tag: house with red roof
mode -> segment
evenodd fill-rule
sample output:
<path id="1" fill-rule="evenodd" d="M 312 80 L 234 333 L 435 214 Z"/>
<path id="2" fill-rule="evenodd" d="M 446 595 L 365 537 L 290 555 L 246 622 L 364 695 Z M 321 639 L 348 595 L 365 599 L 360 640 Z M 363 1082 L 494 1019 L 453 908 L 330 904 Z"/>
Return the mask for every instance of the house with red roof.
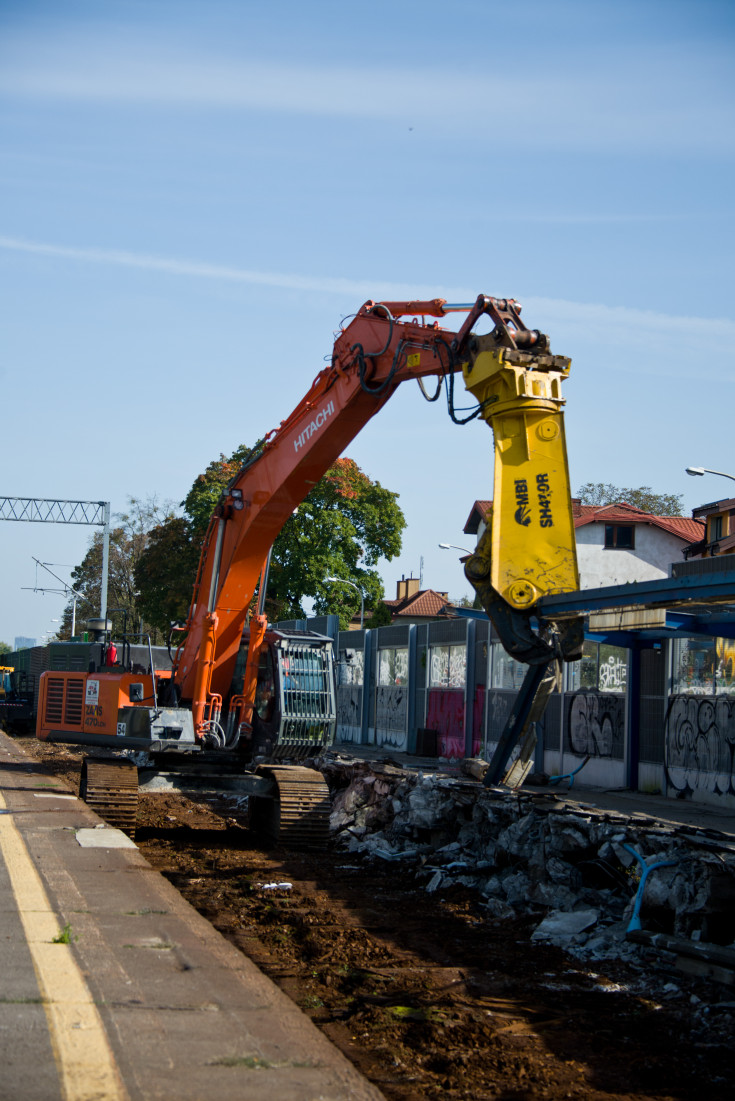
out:
<path id="1" fill-rule="evenodd" d="M 710 557 L 735 553 L 735 497 L 705 504 L 693 510 L 692 516 L 701 523 L 702 529 L 698 537 L 686 550 L 685 558 Z"/>
<path id="2" fill-rule="evenodd" d="M 604 505 L 584 505 L 577 499 L 572 500 L 581 588 L 591 588 L 666 577 L 670 576 L 672 563 L 680 561 L 691 547 L 704 539 L 705 525 L 700 519 L 677 516 L 664 517 L 648 513 L 624 502 Z M 478 500 L 474 504 L 464 530 L 465 534 L 474 534 L 479 538 L 490 521 L 492 501 Z"/>
<path id="3" fill-rule="evenodd" d="M 573 509 L 581 589 L 669 577 L 672 563 L 683 560 L 687 547 L 704 537 L 704 526 L 699 520 L 678 516 L 656 516 L 623 502 L 599 506 L 583 505 L 575 499 Z"/>
<path id="4" fill-rule="evenodd" d="M 424 623 L 432 621 L 447 607 L 452 607 L 447 592 L 438 592 L 432 589 L 421 590 L 419 579 L 403 577 L 397 584 L 396 599 L 387 599 L 382 602 L 390 609 L 392 623 Z"/>
<path id="5" fill-rule="evenodd" d="M 447 608 L 453 607 L 447 593 L 429 589 L 420 589 L 420 579 L 403 577 L 397 583 L 395 599 L 384 599 L 381 603 L 390 613 L 392 624 L 418 624 L 431 622 Z M 350 622 L 349 629 L 355 630 L 360 629 L 360 617 L 358 612 Z M 369 619 L 369 612 L 364 618 Z"/>

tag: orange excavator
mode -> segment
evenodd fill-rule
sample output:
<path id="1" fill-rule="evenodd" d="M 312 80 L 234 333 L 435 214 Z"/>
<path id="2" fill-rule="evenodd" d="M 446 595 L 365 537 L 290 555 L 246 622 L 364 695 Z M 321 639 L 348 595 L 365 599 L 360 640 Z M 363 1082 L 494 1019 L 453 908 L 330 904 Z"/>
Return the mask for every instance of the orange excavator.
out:
<path id="1" fill-rule="evenodd" d="M 225 488 L 207 529 L 185 632 L 169 673 L 103 666 L 82 672 L 47 672 L 41 678 L 37 733 L 41 739 L 128 751 L 123 757 L 87 758 L 82 774 L 81 795 L 109 821 L 133 832 L 138 779 L 166 783 L 247 792 L 264 832 L 294 841 L 322 836 L 328 812 L 328 792 L 318 771 L 282 761 L 312 757 L 334 740 L 336 714 L 332 641 L 321 636 L 269 629 L 264 608 L 270 550 L 284 523 L 365 424 L 379 412 L 402 382 L 417 380 L 428 400 L 436 400 L 445 384 L 451 417 L 459 424 L 479 416 L 494 428 L 496 452 L 493 521 L 467 571 L 510 654 L 535 665 L 577 656 L 582 638 L 577 625 L 535 627 L 530 620 L 539 596 L 579 588 L 562 417 L 561 383 L 569 371 L 569 359 L 551 354 L 547 336 L 524 326 L 517 301 L 482 296 L 471 304 L 451 305 L 444 300 L 367 302 L 337 336 L 330 366 L 317 375 L 306 395 Z M 454 375 L 460 370 L 478 405 L 463 421 L 454 407 Z M 438 320 L 458 311 L 467 315 L 457 332 L 441 327 Z M 428 395 L 422 381 L 430 375 L 439 378 L 435 393 Z M 485 317 L 492 330 L 479 336 L 474 329 Z M 257 593 L 258 612 L 247 615 Z"/>

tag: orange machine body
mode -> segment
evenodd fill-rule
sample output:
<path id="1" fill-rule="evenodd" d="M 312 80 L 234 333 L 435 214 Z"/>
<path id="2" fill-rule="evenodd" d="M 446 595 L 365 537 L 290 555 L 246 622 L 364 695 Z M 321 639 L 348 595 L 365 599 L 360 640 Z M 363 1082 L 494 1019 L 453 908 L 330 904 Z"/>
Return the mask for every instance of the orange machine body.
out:
<path id="1" fill-rule="evenodd" d="M 152 675 L 123 672 L 99 672 L 91 673 L 62 671 L 58 673 L 46 672 L 40 678 L 36 734 L 39 739 L 46 740 L 50 734 L 58 732 L 118 736 L 118 724 L 121 710 L 140 703 L 151 708 L 154 700 Z M 156 673 L 158 680 L 170 678 L 170 672 Z M 140 686 L 131 692 L 131 685 Z"/>

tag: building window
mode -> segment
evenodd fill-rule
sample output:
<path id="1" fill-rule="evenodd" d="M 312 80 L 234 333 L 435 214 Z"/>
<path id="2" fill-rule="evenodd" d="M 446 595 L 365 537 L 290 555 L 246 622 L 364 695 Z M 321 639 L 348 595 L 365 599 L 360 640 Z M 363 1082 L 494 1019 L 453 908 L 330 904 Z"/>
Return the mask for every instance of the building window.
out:
<path id="1" fill-rule="evenodd" d="M 600 644 L 587 640 L 583 646 L 582 660 L 566 665 L 567 675 L 566 689 L 570 692 L 589 691 L 602 693 L 621 694 L 626 693 L 628 655 L 626 649 L 606 644 Z"/>
<path id="2" fill-rule="evenodd" d="M 340 651 L 338 667 L 339 684 L 363 685 L 364 681 L 364 651 L 360 649 L 346 649 Z"/>
<path id="3" fill-rule="evenodd" d="M 505 650 L 499 642 L 492 642 L 492 687 L 496 689 L 507 689 L 518 690 L 522 685 L 528 666 L 513 659 Z"/>
<path id="4" fill-rule="evenodd" d="M 673 640 L 673 694 L 696 696 L 726 695 L 731 697 L 735 696 L 735 645 L 732 639 L 685 638 Z M 718 712 L 716 717 L 713 711 L 708 717 L 708 733 L 716 730 L 723 721 Z"/>
<path id="5" fill-rule="evenodd" d="M 464 643 L 456 645 L 431 646 L 430 651 L 430 688 L 464 688 L 466 679 L 466 647 Z"/>
<path id="6" fill-rule="evenodd" d="M 634 549 L 635 544 L 634 537 L 634 525 L 605 525 L 605 542 L 604 544 L 606 548 L 628 549 Z"/>
<path id="7" fill-rule="evenodd" d="M 407 685 L 408 681 L 408 648 L 403 648 L 383 649 L 379 651 L 378 672 L 378 685 L 383 686 Z"/>
<path id="8" fill-rule="evenodd" d="M 722 515 L 717 515 L 709 519 L 709 541 L 714 542 L 722 538 L 723 530 L 723 519 Z"/>

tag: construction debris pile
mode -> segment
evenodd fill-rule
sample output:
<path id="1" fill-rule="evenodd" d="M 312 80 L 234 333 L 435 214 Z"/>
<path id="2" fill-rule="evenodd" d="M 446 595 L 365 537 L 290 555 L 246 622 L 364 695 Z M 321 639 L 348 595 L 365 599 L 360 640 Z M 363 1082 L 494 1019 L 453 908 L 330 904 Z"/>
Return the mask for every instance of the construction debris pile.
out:
<path id="1" fill-rule="evenodd" d="M 681 944 L 693 946 L 692 958 L 707 944 L 725 946 L 720 953 L 735 969 L 735 847 L 727 835 L 664 822 L 642 815 L 629 816 L 584 805 L 545 790 L 523 789 L 519 792 L 486 788 L 473 779 L 408 770 L 390 765 L 330 757 L 318 762 L 333 791 L 332 829 L 340 844 L 378 860 L 399 861 L 412 868 L 429 893 L 459 884 L 476 890 L 491 921 L 522 915 L 539 915 L 533 939 L 563 946 L 571 954 L 588 959 L 637 959 L 645 932 L 633 943 L 631 930 L 637 928 L 664 935 L 670 954 L 679 957 Z"/>

